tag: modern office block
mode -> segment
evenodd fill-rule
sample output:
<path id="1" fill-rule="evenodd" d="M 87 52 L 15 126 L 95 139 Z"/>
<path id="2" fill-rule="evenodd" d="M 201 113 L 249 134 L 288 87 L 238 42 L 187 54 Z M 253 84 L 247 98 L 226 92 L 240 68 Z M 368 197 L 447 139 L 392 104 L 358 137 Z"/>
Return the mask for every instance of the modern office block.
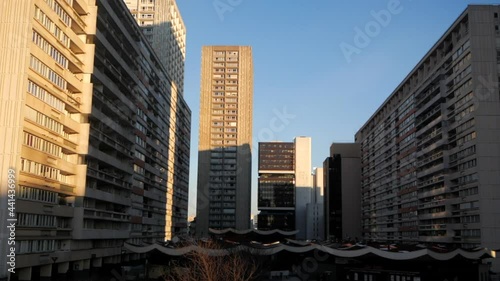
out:
<path id="1" fill-rule="evenodd" d="M 125 257 L 132 260 L 140 255 L 122 255 L 123 243 L 146 244 L 162 241 L 170 236 L 172 229 L 169 211 L 173 200 L 182 196 L 187 208 L 187 193 L 189 162 L 190 110 L 161 66 L 156 56 L 122 1 L 38 0 L 20 2 L 8 0 L 0 12 L 6 21 L 1 30 L 3 52 L 1 59 L 2 103 L 5 107 L 0 112 L 2 134 L 7 136 L 0 146 L 2 162 L 2 194 L 7 182 L 5 177 L 10 167 L 16 174 L 16 276 L 20 281 L 50 276 L 55 273 L 75 272 L 119 262 Z M 1 275 L 6 272 L 3 254 Z M 6 231 L 2 228 L 2 238 Z"/>
<path id="2" fill-rule="evenodd" d="M 253 99 L 253 68 L 251 47 L 245 46 L 204 46 L 202 50 L 200 113 L 197 201 L 197 236 L 207 236 L 209 228 L 220 229 L 225 228 L 250 229 L 251 178 L 252 107 Z"/>
<path id="3" fill-rule="evenodd" d="M 342 241 L 343 240 L 350 240 L 361 239 L 361 199 L 360 176 L 361 165 L 360 158 L 360 145 L 356 143 L 333 143 L 330 148 L 330 155 L 324 162 L 324 209 L 325 235 L 326 239 Z"/>
<path id="4" fill-rule="evenodd" d="M 311 137 L 296 137 L 294 142 L 271 142 L 259 143 L 259 183 L 258 206 L 260 212 L 258 221 L 260 230 L 267 230 L 278 229 L 290 231 L 295 230 L 299 230 L 297 238 L 302 239 L 306 239 L 307 235 L 307 204 L 310 204 L 313 193 L 313 182 L 311 172 Z"/>
<path id="5" fill-rule="evenodd" d="M 467 8 L 357 133 L 356 140 L 361 146 L 363 235 L 367 240 L 405 242 L 444 243 L 466 248 L 485 247 L 492 249 L 500 249 L 500 207 L 500 161 L 500 109 L 498 81 L 499 77 L 500 6 L 472 5 Z"/>
<path id="6" fill-rule="evenodd" d="M 132 15 L 146 36 L 147 40 L 153 48 L 162 64 L 166 69 L 168 75 L 176 85 L 179 94 L 183 96 L 184 82 L 184 70 L 186 51 L 186 29 L 176 2 L 176 0 L 154 0 L 150 1 L 138 0 L 124 0 Z"/>
<path id="7" fill-rule="evenodd" d="M 259 171 L 258 188 L 258 209 L 260 212 L 258 216 L 258 230 L 272 230 L 277 229 L 287 231 L 293 231 L 296 229 L 295 222 L 295 146 L 293 142 L 261 142 L 259 145 L 258 157 L 259 161 L 258 166 Z"/>

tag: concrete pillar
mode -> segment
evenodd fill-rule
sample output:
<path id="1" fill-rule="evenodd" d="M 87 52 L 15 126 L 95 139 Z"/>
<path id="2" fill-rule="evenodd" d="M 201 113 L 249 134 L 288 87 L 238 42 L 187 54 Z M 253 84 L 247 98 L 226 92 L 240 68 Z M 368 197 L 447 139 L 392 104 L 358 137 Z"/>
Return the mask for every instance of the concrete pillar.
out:
<path id="1" fill-rule="evenodd" d="M 83 269 L 85 270 L 89 270 L 90 268 L 90 259 L 85 259 L 87 260 L 83 260 Z"/>
<path id="2" fill-rule="evenodd" d="M 95 258 L 93 259 L 92 260 L 92 267 L 94 267 L 98 268 L 102 267 L 102 265 L 103 259 L 101 258 Z"/>
<path id="3" fill-rule="evenodd" d="M 52 273 L 52 264 L 47 264 L 49 265 L 44 265 L 40 267 L 40 277 L 51 277 Z"/>
<path id="4" fill-rule="evenodd" d="M 59 263 L 58 266 L 58 273 L 61 274 L 66 274 L 68 272 L 69 268 L 69 262 L 62 262 L 64 263 Z"/>
<path id="5" fill-rule="evenodd" d="M 18 269 L 19 273 L 18 274 L 18 280 L 22 281 L 27 280 L 32 280 L 32 267 L 28 267 L 26 268 Z"/>

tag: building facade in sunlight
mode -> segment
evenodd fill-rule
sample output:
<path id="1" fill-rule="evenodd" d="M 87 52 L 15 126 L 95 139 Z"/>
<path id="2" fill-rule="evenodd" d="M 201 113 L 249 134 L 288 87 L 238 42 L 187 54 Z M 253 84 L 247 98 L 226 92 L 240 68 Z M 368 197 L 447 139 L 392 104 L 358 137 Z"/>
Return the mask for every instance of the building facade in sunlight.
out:
<path id="1" fill-rule="evenodd" d="M 54 272 L 76 274 L 87 269 L 120 262 L 124 259 L 137 259 L 139 255 L 122 253 L 124 241 L 135 244 L 148 244 L 167 239 L 178 230 L 187 232 L 187 221 L 177 229 L 172 223 L 172 206 L 177 197 L 182 196 L 187 210 L 187 188 L 184 194 L 181 187 L 188 186 L 190 123 L 190 110 L 158 58 L 121 0 L 92 1 L 72 0 L 48 0 L 18 1 L 6 0 L 0 13 L 6 21 L 0 32 L 2 48 L 0 80 L 2 85 L 1 105 L 6 105 L 0 112 L 1 134 L 7 137 L 1 145 L 1 201 L 5 207 L 8 170 L 13 169 L 16 179 L 16 203 L 14 216 L 2 209 L 2 222 L 6 222 L 6 216 L 16 218 L 15 246 L 16 257 L 16 277 L 20 280 L 29 280 L 51 276 Z M 6 256 L 1 255 L 0 274 L 6 274 Z M 2 227 L 2 237 L 6 237 L 6 228 Z M 2 243 L 2 252 L 6 253 L 6 243 Z"/>
<path id="2" fill-rule="evenodd" d="M 144 34 L 148 42 L 153 48 L 161 64 L 166 70 L 167 75 L 177 89 L 178 95 L 183 96 L 184 82 L 185 55 L 186 51 L 186 29 L 175 0 L 154 0 L 150 1 L 134 0 L 125 0 L 124 2 Z M 189 188 L 188 184 L 182 184 L 178 183 L 173 193 L 167 193 L 168 200 L 173 204 L 167 204 L 167 213 L 169 217 L 166 222 L 171 228 L 168 232 L 167 238 L 176 235 L 187 235 L 188 200 Z M 180 144 L 174 137 L 167 140 L 170 147 L 175 147 Z M 182 166 L 182 169 L 188 168 L 188 162 L 179 161 L 176 165 Z M 176 168 L 172 165 L 167 170 L 172 171 Z"/>
<path id="3" fill-rule="evenodd" d="M 167 70 L 168 74 L 177 86 L 179 94 L 183 95 L 184 83 L 184 70 L 186 51 L 186 29 L 180 12 L 177 5 L 176 0 L 154 0 L 150 1 L 138 0 L 124 0 L 133 17 L 141 28 L 147 39 L 157 54 L 160 61 Z"/>
<path id="4" fill-rule="evenodd" d="M 250 229 L 251 211 L 251 154 L 252 132 L 253 82 L 253 67 L 251 46 L 204 46 L 202 50 L 199 145 L 198 171 L 196 236 L 207 236 L 209 228 L 221 229 L 223 228 Z"/>
<path id="5" fill-rule="evenodd" d="M 500 62 L 500 6 L 470 5 L 458 18 L 357 133 L 355 137 L 361 148 L 362 225 L 364 239 L 376 241 L 411 242 L 452 244 L 465 248 L 486 247 L 493 249 L 500 249 L 500 223 L 497 219 L 500 215 L 500 127 L 500 109 L 498 80 L 500 76 L 498 69 Z M 500 266 L 494 262 L 494 270 L 499 271 Z"/>

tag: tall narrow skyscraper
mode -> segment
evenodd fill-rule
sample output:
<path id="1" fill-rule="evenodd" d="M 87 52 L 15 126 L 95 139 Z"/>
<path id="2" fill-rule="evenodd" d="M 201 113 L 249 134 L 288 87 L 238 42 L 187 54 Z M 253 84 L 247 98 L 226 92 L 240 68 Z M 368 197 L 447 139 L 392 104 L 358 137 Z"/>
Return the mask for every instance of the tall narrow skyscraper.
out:
<path id="1" fill-rule="evenodd" d="M 253 68 L 251 46 L 203 46 L 202 53 L 199 146 L 197 200 L 197 223 L 196 236 L 207 236 L 209 228 L 219 229 L 223 228 L 250 229 L 251 175 L 252 106 L 253 100 Z"/>

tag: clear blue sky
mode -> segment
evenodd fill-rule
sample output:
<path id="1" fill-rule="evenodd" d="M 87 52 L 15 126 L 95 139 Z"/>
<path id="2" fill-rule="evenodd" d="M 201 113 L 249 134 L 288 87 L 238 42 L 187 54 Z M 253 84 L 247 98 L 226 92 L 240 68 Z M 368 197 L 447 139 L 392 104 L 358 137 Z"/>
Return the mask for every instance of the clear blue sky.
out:
<path id="1" fill-rule="evenodd" d="M 499 1 L 429 0 L 337 1 L 327 0 L 176 0 L 187 29 L 187 48 L 185 78 L 185 98 L 192 111 L 192 127 L 189 213 L 194 215 L 196 206 L 197 149 L 198 144 L 201 49 L 202 45 L 248 45 L 253 47 L 254 77 L 254 111 L 253 134 L 254 142 L 274 140 L 292 141 L 295 136 L 312 136 L 312 166 L 321 166 L 328 153 L 331 142 L 352 142 L 357 131 L 469 4 L 499 4 Z M 257 150 L 254 146 L 252 190 L 252 213 L 256 213 L 257 177 Z M 275 111 L 283 112 L 285 107 L 288 114 L 295 116 L 284 127 L 271 127 L 270 122 L 276 115 Z M 364 31 L 369 41 L 355 40 L 357 29 Z M 354 52 L 347 57 L 341 47 Z M 378 14 L 378 22 L 374 14 Z"/>

